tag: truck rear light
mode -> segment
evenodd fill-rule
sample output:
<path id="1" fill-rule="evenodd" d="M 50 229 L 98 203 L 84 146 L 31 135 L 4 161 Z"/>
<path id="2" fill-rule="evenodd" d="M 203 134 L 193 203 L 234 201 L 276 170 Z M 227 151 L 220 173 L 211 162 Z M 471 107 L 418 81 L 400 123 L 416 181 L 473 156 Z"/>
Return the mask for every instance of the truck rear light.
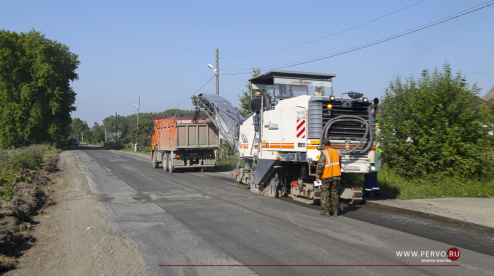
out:
<path id="1" fill-rule="evenodd" d="M 332 107 L 332 104 L 328 104 L 327 107 L 327 109 L 332 109 L 333 105 Z"/>
<path id="2" fill-rule="evenodd" d="M 175 155 L 176 160 L 177 159 L 181 157 L 180 155 Z"/>

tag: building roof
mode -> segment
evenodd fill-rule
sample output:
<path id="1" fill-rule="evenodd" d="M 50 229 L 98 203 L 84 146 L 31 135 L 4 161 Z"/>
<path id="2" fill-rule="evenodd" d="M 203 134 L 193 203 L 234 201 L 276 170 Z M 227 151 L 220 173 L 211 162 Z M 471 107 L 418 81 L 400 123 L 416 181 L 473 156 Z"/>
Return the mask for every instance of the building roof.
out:
<path id="1" fill-rule="evenodd" d="M 482 98 L 485 100 L 487 100 L 493 98 L 494 98 L 494 85 Z"/>

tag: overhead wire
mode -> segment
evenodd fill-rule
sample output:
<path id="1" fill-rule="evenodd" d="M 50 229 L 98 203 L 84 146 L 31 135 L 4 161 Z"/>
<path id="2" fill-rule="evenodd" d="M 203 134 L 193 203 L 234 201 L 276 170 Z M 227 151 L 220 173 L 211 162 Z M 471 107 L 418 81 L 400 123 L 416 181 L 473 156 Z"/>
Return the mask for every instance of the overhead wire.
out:
<path id="1" fill-rule="evenodd" d="M 202 79 L 206 76 L 209 71 L 210 73 L 210 69 L 208 68 L 206 72 L 204 74 L 190 89 L 183 94 L 185 94 L 189 93 Z M 170 103 L 169 106 L 173 105 L 175 103 L 181 99 L 183 97 L 181 96 L 179 97 L 178 98 L 178 99 Z"/>
<path id="2" fill-rule="evenodd" d="M 195 95 L 197 93 L 206 85 L 216 76 L 214 75 L 205 83 L 197 90 L 186 99 L 179 104 L 177 105 L 173 108 L 171 109 L 174 109 L 183 104 L 185 101 L 190 100 L 189 97 Z"/>
<path id="3" fill-rule="evenodd" d="M 404 10 L 419 4 L 426 1 L 427 0 L 423 0 L 413 4 L 384 15 L 379 17 L 363 23 L 343 30 L 338 32 L 327 35 L 323 37 L 312 40 L 287 47 L 275 50 L 268 51 L 260 53 L 254 54 L 242 55 L 238 56 L 222 57 L 223 58 L 235 58 L 246 57 L 262 55 L 270 53 L 277 52 L 297 47 L 319 41 L 332 36 L 355 29 L 386 17 Z"/>
<path id="4" fill-rule="evenodd" d="M 334 57 L 349 53 L 366 48 L 399 38 L 422 30 L 444 23 L 460 17 L 480 10 L 488 7 L 494 5 L 494 0 L 492 0 L 454 14 L 432 22 L 419 26 L 397 34 L 390 36 L 368 43 L 337 52 L 326 55 L 308 59 L 303 61 L 295 62 L 286 64 L 271 66 L 265 66 L 260 68 L 269 68 L 261 71 L 267 71 L 281 69 L 319 61 L 325 59 Z M 242 73 L 226 74 L 221 75 L 235 75 L 248 74 L 243 72 Z"/>
<path id="5" fill-rule="evenodd" d="M 239 69 L 240 70 L 238 67 L 227 60 L 222 59 L 222 61 L 225 61 L 231 65 Z M 242 81 L 242 82 L 246 82 L 248 80 L 242 80 L 235 75 L 233 75 L 234 77 Z M 231 71 L 228 69 L 222 69 L 220 70 Z"/>

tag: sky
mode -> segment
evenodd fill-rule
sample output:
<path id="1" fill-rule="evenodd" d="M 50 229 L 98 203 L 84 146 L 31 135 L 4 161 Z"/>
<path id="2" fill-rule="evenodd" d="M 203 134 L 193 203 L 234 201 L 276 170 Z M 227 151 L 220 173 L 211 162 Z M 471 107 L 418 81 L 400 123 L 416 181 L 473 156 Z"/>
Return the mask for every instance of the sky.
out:
<path id="1" fill-rule="evenodd" d="M 442 68 L 445 62 L 449 62 L 453 71 L 464 74 L 469 84 L 476 84 L 482 89 L 479 96 L 483 96 L 494 84 L 494 5 L 479 10 L 437 25 L 375 45 L 317 61 L 288 67 L 283 67 L 342 52 L 428 24 L 485 3 L 492 5 L 494 1 L 480 0 L 412 0 L 292 1 L 253 0 L 247 1 L 128 1 L 124 0 L 114 1 L 19 1 L 2 1 L 0 12 L 0 29 L 18 32 L 28 32 L 33 29 L 69 47 L 71 52 L 79 55 L 80 65 L 76 72 L 80 78 L 71 84 L 76 93 L 76 111 L 72 113 L 72 118 L 79 118 L 87 122 L 90 127 L 97 121 L 100 125 L 103 119 L 116 113 L 123 116 L 137 113 L 136 105 L 140 96 L 140 112 L 159 112 L 173 108 L 193 110 L 190 98 L 194 93 L 216 93 L 214 71 L 206 65 L 215 63 L 215 51 L 219 48 L 219 94 L 238 107 L 238 95 L 244 90 L 253 66 L 267 72 L 272 69 L 336 74 L 333 83 L 335 96 L 350 91 L 362 92 L 367 98 L 381 98 L 390 82 L 399 77 L 420 76 L 422 69 Z"/>

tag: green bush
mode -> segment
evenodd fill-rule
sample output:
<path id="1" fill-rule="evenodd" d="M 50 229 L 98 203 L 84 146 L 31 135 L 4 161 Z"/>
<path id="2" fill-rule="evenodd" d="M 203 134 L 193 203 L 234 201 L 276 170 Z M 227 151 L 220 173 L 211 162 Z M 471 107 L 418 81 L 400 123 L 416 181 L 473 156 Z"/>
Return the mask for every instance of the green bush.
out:
<path id="1" fill-rule="evenodd" d="M 399 78 L 386 89 L 383 102 L 380 106 L 383 116 L 379 118 L 380 128 L 379 142 L 383 150 L 383 157 L 393 172 L 406 177 L 423 177 L 433 175 L 438 179 L 442 176 L 467 178 L 472 177 L 477 178 L 482 177 L 492 169 L 492 137 L 486 133 L 492 130 L 492 117 L 488 114 L 480 103 L 476 96 L 480 90 L 474 84 L 471 88 L 459 73 L 454 76 L 451 72 L 450 66 L 446 63 L 442 71 L 436 70 L 427 76 L 418 79 L 411 77 L 404 82 Z"/>
<path id="2" fill-rule="evenodd" d="M 2 197 L 5 199 L 9 198 L 12 194 L 12 188 L 16 183 L 29 181 L 32 180 L 22 174 L 22 169 L 39 170 L 43 164 L 43 154 L 52 148 L 48 145 L 31 145 L 33 146 L 18 148 L 13 148 L 9 150 L 0 150 L 0 184 L 3 188 L 3 193 Z"/>
<path id="3" fill-rule="evenodd" d="M 0 150 L 0 167 L 2 170 L 12 170 L 19 171 L 24 168 L 34 170 L 38 169 L 42 166 L 43 160 L 43 156 L 44 152 L 50 149 L 50 145 L 34 145 L 32 146 L 19 148 L 17 149 L 4 150 Z"/>
<path id="4" fill-rule="evenodd" d="M 239 158 L 235 155 L 227 155 L 229 156 L 222 157 L 218 157 L 215 166 L 218 170 L 226 171 L 230 171 L 236 169 L 237 165 L 238 161 L 239 163 Z"/>

